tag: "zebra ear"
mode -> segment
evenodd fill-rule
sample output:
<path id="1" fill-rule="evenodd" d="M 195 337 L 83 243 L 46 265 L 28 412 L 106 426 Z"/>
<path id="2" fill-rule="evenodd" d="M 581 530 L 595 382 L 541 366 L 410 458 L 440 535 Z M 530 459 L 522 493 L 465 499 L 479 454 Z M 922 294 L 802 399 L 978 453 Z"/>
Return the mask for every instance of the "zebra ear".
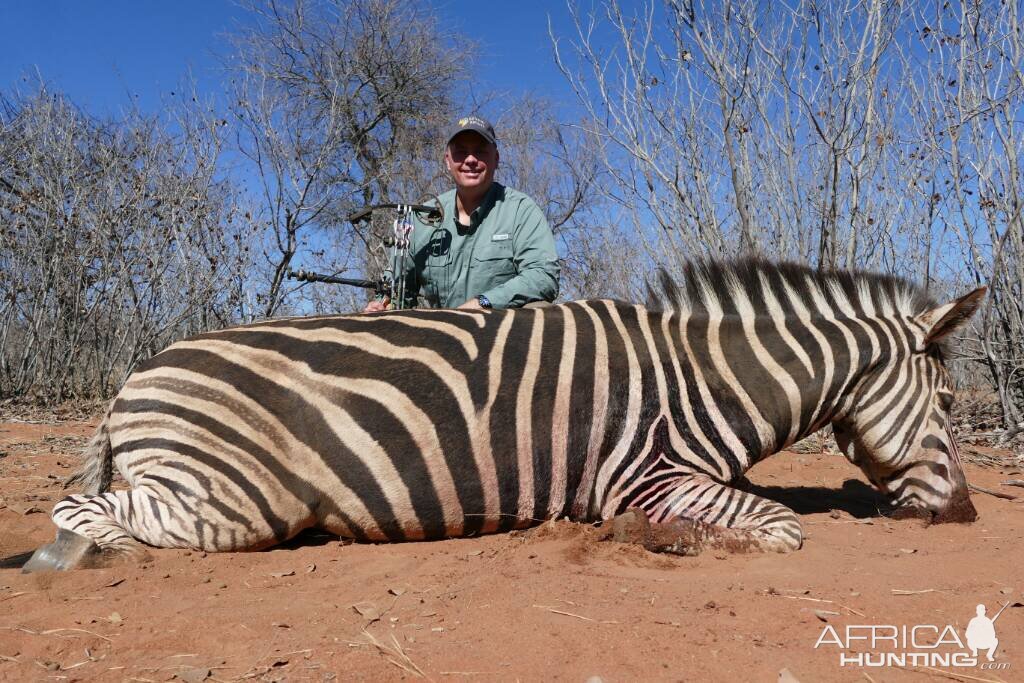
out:
<path id="1" fill-rule="evenodd" d="M 953 301 L 918 315 L 916 319 L 926 330 L 923 346 L 927 346 L 941 340 L 965 324 L 973 315 L 980 305 L 987 291 L 987 287 L 980 287 Z"/>

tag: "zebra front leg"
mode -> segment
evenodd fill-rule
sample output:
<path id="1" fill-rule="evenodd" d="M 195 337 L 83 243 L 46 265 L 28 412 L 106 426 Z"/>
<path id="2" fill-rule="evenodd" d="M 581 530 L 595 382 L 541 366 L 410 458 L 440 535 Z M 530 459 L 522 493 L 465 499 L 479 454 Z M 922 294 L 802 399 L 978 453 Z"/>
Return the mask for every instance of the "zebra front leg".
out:
<path id="1" fill-rule="evenodd" d="M 718 483 L 704 475 L 685 475 L 671 485 L 653 490 L 648 494 L 633 495 L 631 500 L 618 502 L 617 509 L 626 511 L 612 520 L 610 534 L 611 540 L 640 542 L 650 550 L 695 556 L 705 549 L 721 549 L 731 552 L 750 552 L 754 551 L 787 552 L 800 549 L 803 539 L 802 528 L 796 513 L 780 503 Z"/>

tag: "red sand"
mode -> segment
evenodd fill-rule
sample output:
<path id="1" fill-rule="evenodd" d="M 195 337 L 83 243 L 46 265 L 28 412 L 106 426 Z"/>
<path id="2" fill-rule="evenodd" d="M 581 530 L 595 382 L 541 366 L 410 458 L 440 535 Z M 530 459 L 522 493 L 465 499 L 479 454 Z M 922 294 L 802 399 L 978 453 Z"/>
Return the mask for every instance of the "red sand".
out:
<path id="1" fill-rule="evenodd" d="M 800 681 L 869 681 L 952 679 L 929 670 L 841 668 L 835 645 L 813 648 L 827 622 L 842 634 L 849 625 L 953 624 L 960 635 L 980 602 L 994 615 L 1000 603 L 1022 601 L 1024 490 L 999 486 L 1003 480 L 1022 477 L 1017 470 L 967 467 L 971 482 L 1019 496 L 1015 502 L 974 493 L 978 523 L 924 526 L 918 521 L 892 521 L 874 513 L 879 500 L 842 456 L 783 454 L 758 465 L 749 478 L 802 512 L 807 538 L 803 550 L 787 555 L 702 555 L 695 558 L 655 555 L 637 546 L 598 541 L 595 527 L 562 522 L 519 533 L 431 543 L 344 545 L 333 539 L 313 536 L 286 548 L 251 554 L 211 555 L 158 549 L 148 565 L 23 576 L 15 569 L 0 570 L 0 680 L 6 681 L 329 680 L 387 680 L 425 676 L 431 680 L 601 680 L 774 681 L 785 667 Z M 0 423 L 0 557 L 27 551 L 54 538 L 48 510 L 62 495 L 59 482 L 75 465 L 79 445 L 67 437 L 91 435 L 91 425 Z M 999 669 L 936 667 L 980 681 L 1024 680 L 1024 607 L 1008 607 L 997 622 Z"/>

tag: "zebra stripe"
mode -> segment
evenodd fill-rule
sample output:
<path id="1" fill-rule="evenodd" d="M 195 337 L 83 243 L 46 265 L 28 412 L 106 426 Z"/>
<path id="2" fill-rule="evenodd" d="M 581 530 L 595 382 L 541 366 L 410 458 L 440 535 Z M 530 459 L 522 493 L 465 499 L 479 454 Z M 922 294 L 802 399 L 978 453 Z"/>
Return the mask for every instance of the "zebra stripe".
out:
<path id="1" fill-rule="evenodd" d="M 952 388 L 938 342 L 973 312 L 979 292 L 938 308 L 903 280 L 863 274 L 817 273 L 801 267 L 754 262 L 690 264 L 679 286 L 663 273 L 662 291 L 645 306 L 601 300 L 514 311 L 406 311 L 373 315 L 281 319 L 206 334 L 175 344 L 139 367 L 114 401 L 92 449 L 100 471 L 116 464 L 132 489 L 72 496 L 55 507 L 57 526 L 86 535 L 103 548 L 135 552 L 138 544 L 236 551 L 266 547 L 313 526 L 360 540 L 420 540 L 508 530 L 560 515 L 582 520 L 607 519 L 635 506 L 655 522 L 701 524 L 703 542 L 742 538 L 747 546 L 776 550 L 799 548 L 803 536 L 796 516 L 782 505 L 729 486 L 756 462 L 831 422 L 850 459 L 898 502 L 943 514 L 954 501 L 965 519 L 966 484 L 947 418 Z"/>

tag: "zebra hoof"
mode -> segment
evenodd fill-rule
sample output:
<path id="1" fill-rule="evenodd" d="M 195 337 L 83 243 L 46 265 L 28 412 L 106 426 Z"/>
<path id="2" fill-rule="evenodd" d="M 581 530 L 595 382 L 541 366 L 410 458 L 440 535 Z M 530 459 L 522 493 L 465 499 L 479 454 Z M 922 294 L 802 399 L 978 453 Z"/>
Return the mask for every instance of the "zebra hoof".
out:
<path id="1" fill-rule="evenodd" d="M 65 529 L 59 529 L 55 541 L 37 549 L 29 560 L 22 568 L 22 573 L 28 573 L 44 571 L 64 571 L 72 569 L 97 567 L 101 565 L 102 552 L 97 544 L 87 537 Z"/>

